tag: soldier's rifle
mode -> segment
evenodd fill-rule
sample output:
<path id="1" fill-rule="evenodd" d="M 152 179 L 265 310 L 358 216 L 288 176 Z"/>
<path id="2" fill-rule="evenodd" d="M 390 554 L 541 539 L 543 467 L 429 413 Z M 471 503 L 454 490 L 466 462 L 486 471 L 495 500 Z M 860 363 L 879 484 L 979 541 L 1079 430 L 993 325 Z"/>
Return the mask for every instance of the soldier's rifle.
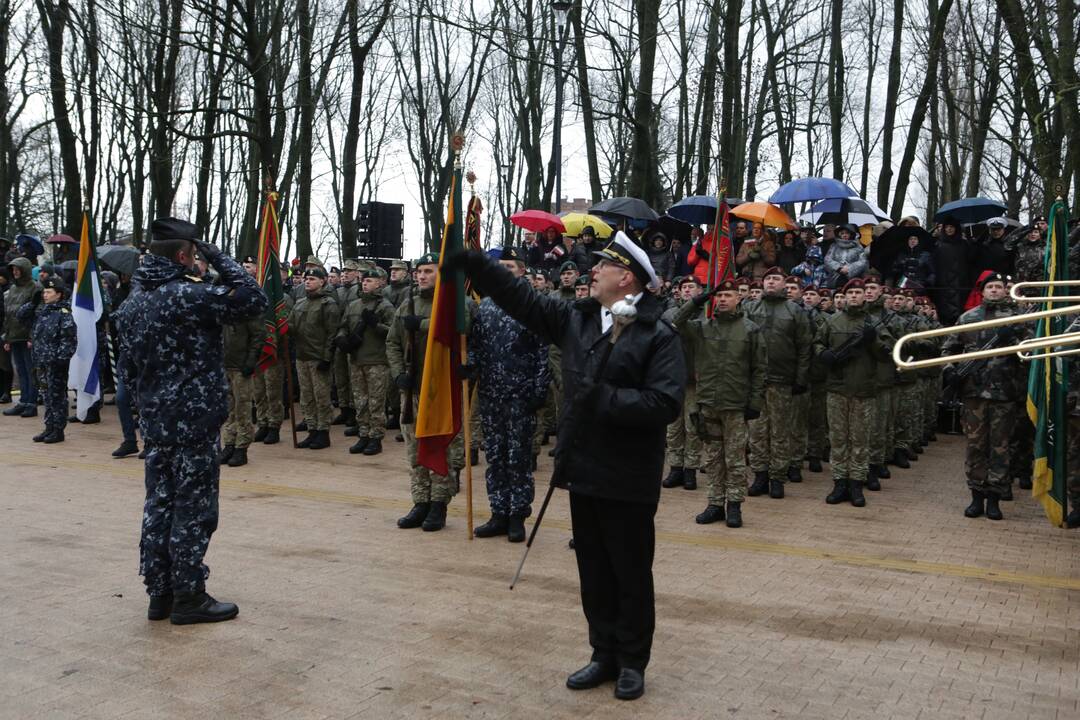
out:
<path id="1" fill-rule="evenodd" d="M 942 395 L 942 402 L 949 404 L 957 400 L 963 388 L 965 381 L 974 371 L 978 367 L 987 362 L 989 358 L 984 357 L 968 359 L 956 366 L 952 371 L 947 374 Z M 1000 336 L 996 333 L 979 349 L 979 353 L 994 348 L 998 343 Z"/>

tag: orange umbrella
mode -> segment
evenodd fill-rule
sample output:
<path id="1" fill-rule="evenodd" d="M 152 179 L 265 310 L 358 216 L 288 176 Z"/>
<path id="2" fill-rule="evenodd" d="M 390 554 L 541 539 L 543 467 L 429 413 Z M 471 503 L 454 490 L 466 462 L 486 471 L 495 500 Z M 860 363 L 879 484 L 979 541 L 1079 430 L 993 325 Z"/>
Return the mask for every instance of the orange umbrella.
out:
<path id="1" fill-rule="evenodd" d="M 781 208 L 766 202 L 751 202 L 741 204 L 728 212 L 733 216 L 759 223 L 765 226 L 789 229 L 797 229 L 797 225 Z"/>

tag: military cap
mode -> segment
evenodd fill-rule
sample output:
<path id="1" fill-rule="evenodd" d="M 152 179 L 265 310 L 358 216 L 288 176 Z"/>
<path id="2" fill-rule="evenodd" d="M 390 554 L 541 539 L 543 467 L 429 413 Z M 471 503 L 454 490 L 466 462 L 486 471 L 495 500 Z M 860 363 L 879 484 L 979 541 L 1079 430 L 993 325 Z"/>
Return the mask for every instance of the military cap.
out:
<path id="1" fill-rule="evenodd" d="M 414 265 L 418 268 L 423 265 L 439 265 L 439 253 L 431 252 L 423 255 L 415 261 Z"/>
<path id="2" fill-rule="evenodd" d="M 154 219 L 150 227 L 152 239 L 156 241 L 173 240 L 187 240 L 192 241 L 200 239 L 202 233 L 198 226 L 185 220 L 169 217 Z"/>
<path id="3" fill-rule="evenodd" d="M 910 288 L 905 288 L 900 290 L 900 294 L 905 297 L 909 297 L 913 298 L 917 295 L 914 290 Z"/>
<path id="4" fill-rule="evenodd" d="M 242 263 L 247 263 L 256 264 L 257 260 L 255 256 L 247 255 L 242 259 Z"/>
<path id="5" fill-rule="evenodd" d="M 883 279 L 880 273 L 876 270 L 870 270 L 863 276 L 864 285 L 872 284 L 883 285 Z"/>
<path id="6" fill-rule="evenodd" d="M 896 292 L 894 288 L 886 285 L 882 289 L 882 295 L 892 295 Z"/>
<path id="7" fill-rule="evenodd" d="M 499 259 L 502 260 L 512 261 L 524 264 L 525 260 L 524 256 L 517 249 L 512 246 L 506 246 L 501 249 L 501 254 Z"/>
<path id="8" fill-rule="evenodd" d="M 821 294 L 821 292 L 816 285 L 811 284 L 806 286 L 803 290 L 804 294 L 811 293 Z"/>
<path id="9" fill-rule="evenodd" d="M 311 276 L 323 279 L 327 279 L 327 273 L 324 268 L 318 266 L 306 268 L 303 274 L 305 278 L 306 277 Z"/>
<path id="10" fill-rule="evenodd" d="M 313 255 L 312 255 L 307 258 L 308 259 L 304 262 L 305 266 L 310 265 L 325 269 L 323 262 Z"/>
<path id="11" fill-rule="evenodd" d="M 376 279 L 379 277 L 375 269 L 366 268 L 359 271 L 359 275 L 360 279 L 367 279 L 369 278 Z"/>
<path id="12" fill-rule="evenodd" d="M 678 283 L 678 286 L 682 286 L 683 284 L 692 283 L 696 285 L 700 285 L 701 284 L 697 278 L 692 274 L 682 277 Z"/>
<path id="13" fill-rule="evenodd" d="M 741 276 L 736 279 L 737 284 L 740 286 L 752 286 L 753 281 L 751 277 Z"/>
<path id="14" fill-rule="evenodd" d="M 990 228 L 994 228 L 1003 229 L 1008 226 L 1008 220 L 1004 217 L 994 217 L 996 218 L 991 218 L 986 221 L 986 225 Z"/>
<path id="15" fill-rule="evenodd" d="M 51 289 L 63 294 L 67 294 L 67 289 L 62 279 L 57 276 L 50 276 L 41 283 L 43 289 Z"/>
<path id="16" fill-rule="evenodd" d="M 799 284 L 799 280 L 796 276 L 790 275 L 784 279 L 785 284 Z"/>
<path id="17" fill-rule="evenodd" d="M 719 283 L 715 288 L 714 292 L 737 292 L 738 286 L 736 282 L 730 278 Z"/>
<path id="18" fill-rule="evenodd" d="M 865 283 L 861 278 L 852 278 L 846 282 L 843 288 L 844 292 L 855 289 L 864 289 Z"/>
<path id="19" fill-rule="evenodd" d="M 359 265 L 355 259 L 348 259 L 343 263 L 342 268 L 346 271 L 355 271 L 360 269 Z"/>
<path id="20" fill-rule="evenodd" d="M 819 292 L 822 298 L 831 298 L 833 295 L 833 290 L 826 288 L 822 288 Z"/>
<path id="21" fill-rule="evenodd" d="M 578 268 L 575 262 L 568 260 L 561 264 L 559 271 L 560 276 L 564 272 L 571 270 L 578 273 Z"/>
<path id="22" fill-rule="evenodd" d="M 750 289 L 763 289 L 763 285 L 761 280 L 754 279 L 750 283 Z"/>
<path id="23" fill-rule="evenodd" d="M 925 296 L 917 296 L 914 303 L 918 306 L 924 306 L 929 304 L 929 299 Z"/>
<path id="24" fill-rule="evenodd" d="M 603 250 L 591 253 L 600 259 L 619 265 L 631 271 L 642 284 L 652 288 L 660 287 L 660 282 L 648 256 L 642 248 L 621 231 L 617 231 L 613 238 Z"/>
<path id="25" fill-rule="evenodd" d="M 578 277 L 575 281 L 575 286 L 583 286 L 588 287 L 591 283 L 591 277 L 586 274 Z"/>
<path id="26" fill-rule="evenodd" d="M 336 273 L 340 273 L 341 272 L 339 268 L 335 266 L 331 266 L 329 272 Z"/>
<path id="27" fill-rule="evenodd" d="M 984 289 L 986 285 L 992 282 L 1000 282 L 1004 284 L 1007 283 L 1007 279 L 1002 273 L 993 272 L 980 279 L 978 283 L 979 290 Z"/>
<path id="28" fill-rule="evenodd" d="M 376 266 L 369 271 L 376 277 L 380 279 L 384 279 L 388 277 L 387 273 L 382 267 Z"/>
<path id="29" fill-rule="evenodd" d="M 766 270 L 762 276 L 763 279 L 770 276 L 778 276 L 784 279 L 785 275 L 783 270 L 779 266 L 774 266 Z"/>
<path id="30" fill-rule="evenodd" d="M 1032 224 L 1034 224 L 1040 222 L 1047 222 L 1047 218 L 1045 216 L 1041 215 L 1037 215 L 1032 218 Z"/>
<path id="31" fill-rule="evenodd" d="M 393 270 L 409 270 L 409 266 L 407 262 L 401 259 L 398 259 L 391 262 L 390 269 Z"/>

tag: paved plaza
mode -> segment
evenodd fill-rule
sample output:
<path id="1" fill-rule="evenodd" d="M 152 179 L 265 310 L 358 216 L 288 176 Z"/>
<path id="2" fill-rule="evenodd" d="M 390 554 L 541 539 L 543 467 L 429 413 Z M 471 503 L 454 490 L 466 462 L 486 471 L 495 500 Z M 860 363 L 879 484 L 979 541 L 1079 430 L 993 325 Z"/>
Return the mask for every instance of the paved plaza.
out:
<path id="1" fill-rule="evenodd" d="M 748 498 L 743 530 L 692 523 L 705 504 L 705 491 L 665 490 L 657 518 L 657 631 L 645 698 L 630 704 L 612 699 L 612 685 L 579 693 L 564 688 L 565 675 L 589 659 L 585 624 L 578 601 L 566 495 L 558 491 L 517 589 L 507 587 L 524 546 L 466 537 L 464 492 L 454 499 L 446 531 L 397 530 L 394 521 L 410 507 L 403 445 L 390 440 L 377 458 L 350 456 L 340 428 L 334 428 L 332 449 L 317 452 L 253 445 L 248 467 L 222 470 L 221 523 L 208 552 L 210 593 L 241 606 L 238 620 L 216 625 L 179 626 L 146 621 L 146 598 L 137 571 L 142 488 L 142 462 L 109 458 L 120 437 L 113 407 L 98 426 L 70 426 L 67 443 L 45 447 L 29 442 L 40 421 L 0 418 L 0 718 L 878 718 L 1079 718 L 1080 708 L 1080 535 L 1051 528 L 1029 495 L 1004 504 L 1005 522 L 963 519 L 962 439 L 939 440 L 909 471 L 896 471 L 864 509 L 823 504 L 829 477 L 810 473 L 781 500 Z M 487 519 L 481 464 L 475 479 L 477 524 Z M 550 460 L 544 455 L 538 477 L 550 477 Z"/>

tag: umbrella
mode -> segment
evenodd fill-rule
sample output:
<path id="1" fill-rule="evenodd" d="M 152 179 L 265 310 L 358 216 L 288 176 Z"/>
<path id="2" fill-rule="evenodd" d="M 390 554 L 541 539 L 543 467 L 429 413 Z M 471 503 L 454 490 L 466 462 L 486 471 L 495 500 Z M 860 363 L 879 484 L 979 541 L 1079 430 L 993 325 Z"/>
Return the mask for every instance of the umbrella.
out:
<path id="1" fill-rule="evenodd" d="M 138 249 L 128 245 L 103 245 L 98 248 L 98 257 L 103 264 L 117 273 L 132 276 L 140 264 L 141 254 Z"/>
<path id="2" fill-rule="evenodd" d="M 565 233 L 566 229 L 563 222 L 558 216 L 551 213 L 540 210 L 525 210 L 514 214 L 510 218 L 511 223 L 528 231 L 537 232 L 543 232 L 550 228 L 554 227 L 559 233 Z"/>
<path id="3" fill-rule="evenodd" d="M 694 225 L 706 224 L 711 225 L 716 222 L 717 202 L 716 196 L 708 195 L 696 195 L 686 197 L 668 208 L 667 215 Z M 744 201 L 738 198 L 724 198 L 729 208 L 741 205 Z"/>
<path id="4" fill-rule="evenodd" d="M 729 212 L 736 217 L 756 222 L 769 227 L 778 227 L 788 229 L 798 229 L 790 217 L 780 208 L 765 202 L 750 202 L 741 205 Z"/>
<path id="5" fill-rule="evenodd" d="M 42 255 L 44 252 L 44 248 L 39 237 L 29 234 L 20 234 L 15 236 L 15 244 L 24 254 L 34 256 Z"/>
<path id="6" fill-rule="evenodd" d="M 817 224 L 844 224 L 849 223 L 857 226 L 874 225 L 881 221 L 889 220 L 889 216 L 875 205 L 856 196 L 841 198 L 829 198 L 817 203 L 806 213 L 800 216 L 801 221 Z"/>
<path id="7" fill-rule="evenodd" d="M 660 216 L 641 199 L 626 197 L 617 197 L 605 200 L 590 208 L 589 212 L 595 214 L 614 216 L 622 220 L 641 220 L 654 221 Z"/>
<path id="8" fill-rule="evenodd" d="M 894 226 L 886 230 L 870 244 L 869 263 L 884 275 L 891 273 L 893 265 L 897 257 L 906 251 L 909 236 L 918 236 L 922 250 L 931 251 L 935 244 L 935 239 L 927 230 L 918 226 Z"/>
<path id="9" fill-rule="evenodd" d="M 993 217 L 1004 215 L 1008 207 L 1002 203 L 981 197 L 962 199 L 945 204 L 937 212 L 934 217 L 935 222 L 940 222 L 949 217 L 962 224 L 973 224 L 981 222 Z"/>
<path id="10" fill-rule="evenodd" d="M 60 268 L 63 271 L 68 271 L 73 273 L 77 271 L 78 267 L 78 260 L 68 260 L 61 263 Z"/>
<path id="11" fill-rule="evenodd" d="M 584 213 L 573 212 L 569 212 L 562 215 L 561 219 L 565 228 L 565 234 L 570 236 L 579 237 L 584 226 L 591 226 L 599 239 L 607 239 L 614 232 L 612 227 L 605 222 L 604 220 L 597 216 Z"/>
<path id="12" fill-rule="evenodd" d="M 692 225 L 669 215 L 666 214 L 661 216 L 651 225 L 644 235 L 645 243 L 648 243 L 651 235 L 658 232 L 664 234 L 669 240 L 677 238 L 685 245 L 689 244 Z"/>
<path id="13" fill-rule="evenodd" d="M 45 242 L 52 244 L 78 244 L 78 242 L 71 236 L 64 234 L 57 234 L 48 238 Z"/>
<path id="14" fill-rule="evenodd" d="M 777 204 L 816 201 L 831 198 L 846 198 L 858 195 L 855 191 L 844 183 L 837 180 L 826 178 L 808 177 L 794 180 L 782 186 L 768 198 L 769 203 Z"/>

